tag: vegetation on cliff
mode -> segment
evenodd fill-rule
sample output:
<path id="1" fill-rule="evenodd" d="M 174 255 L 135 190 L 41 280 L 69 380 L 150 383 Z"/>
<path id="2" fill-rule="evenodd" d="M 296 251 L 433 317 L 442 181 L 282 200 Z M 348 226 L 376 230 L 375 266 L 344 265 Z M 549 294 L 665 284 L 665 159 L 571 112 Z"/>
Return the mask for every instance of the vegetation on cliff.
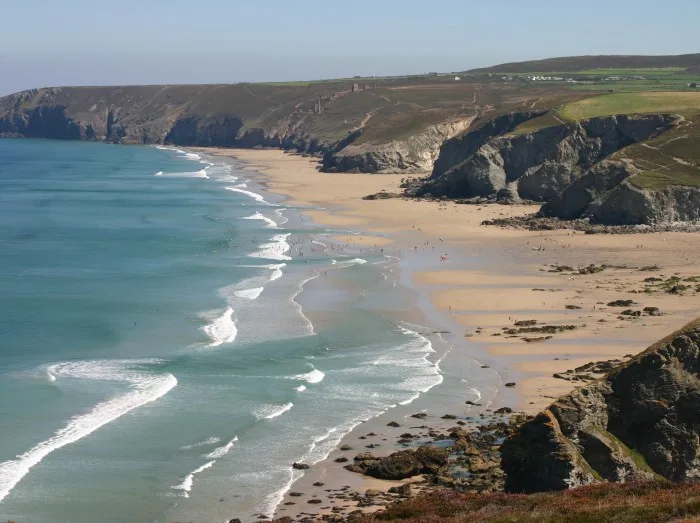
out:
<path id="1" fill-rule="evenodd" d="M 567 491 L 527 495 L 507 494 L 474 494 L 440 491 L 418 497 L 393 505 L 381 513 L 356 519 L 357 523 L 371 523 L 385 521 L 459 523 L 474 522 L 493 523 L 516 522 L 559 523 L 607 522 L 611 521 L 633 523 L 696 521 L 700 513 L 700 484 L 694 483 L 671 484 L 662 482 L 620 484 L 613 487 L 606 485 L 593 485 Z"/>
<path id="2" fill-rule="evenodd" d="M 0 98 L 0 136 L 12 136 L 113 141 L 119 143 L 169 143 L 183 146 L 274 147 L 319 156 L 322 169 L 331 172 L 432 172 L 432 178 L 416 194 L 461 198 L 476 197 L 504 201 L 520 198 L 554 203 L 541 209 L 543 215 L 568 219 L 579 218 L 610 225 L 700 220 L 700 94 L 695 87 L 700 79 L 700 54 L 672 56 L 594 56 L 561 58 L 497 66 L 458 74 L 430 74 L 405 77 L 359 78 L 309 82 L 212 85 L 41 88 Z M 651 133 L 632 136 L 621 122 L 651 120 L 664 119 Z M 618 122 L 603 136 L 590 126 L 606 120 Z"/>

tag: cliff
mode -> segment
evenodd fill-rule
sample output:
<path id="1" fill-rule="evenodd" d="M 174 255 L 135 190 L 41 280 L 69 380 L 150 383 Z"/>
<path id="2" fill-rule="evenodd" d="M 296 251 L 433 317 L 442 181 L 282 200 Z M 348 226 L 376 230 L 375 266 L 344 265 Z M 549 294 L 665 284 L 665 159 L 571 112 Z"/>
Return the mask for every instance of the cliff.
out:
<path id="1" fill-rule="evenodd" d="M 501 445 L 502 467 L 506 475 L 505 489 L 510 492 L 535 492 L 565 489 L 601 481 L 622 482 L 639 479 L 663 478 L 673 481 L 681 481 L 700 477 L 700 319 L 655 344 L 599 381 L 576 390 L 558 400 L 511 436 Z"/>
<path id="2" fill-rule="evenodd" d="M 187 146 L 272 147 L 317 155 L 323 158 L 323 168 L 330 171 L 393 172 L 429 171 L 443 142 L 468 128 L 475 117 L 475 109 L 464 102 L 462 92 L 473 92 L 470 86 L 411 85 L 358 87 L 340 80 L 301 85 L 254 84 L 51 88 L 29 90 L 0 99 L 0 137 L 19 137 L 91 140 L 135 144 L 170 144 Z M 502 94 L 496 93 L 493 99 L 502 100 Z"/>
<path id="3" fill-rule="evenodd" d="M 488 133 L 466 135 L 461 139 L 443 147 L 432 176 L 418 191 L 418 195 L 446 196 L 452 198 L 487 197 L 496 195 L 499 191 L 507 189 L 517 198 L 538 201 L 550 200 L 588 172 L 599 163 L 620 149 L 655 137 L 671 128 L 679 119 L 666 115 L 618 115 L 587 119 L 579 122 L 546 127 L 526 134 L 503 134 L 493 137 Z M 494 130 L 511 131 L 518 120 L 523 121 L 534 116 L 529 113 L 517 117 L 511 116 L 500 126 L 493 125 Z M 465 159 L 453 164 L 459 157 L 455 149 L 462 152 Z"/>
<path id="4" fill-rule="evenodd" d="M 337 171 L 342 172 L 365 172 L 363 173 L 400 171 L 413 172 L 427 172 L 431 170 L 441 148 L 445 142 L 469 128 L 476 117 L 472 116 L 432 125 L 422 132 L 402 140 L 393 140 L 387 143 L 368 143 L 356 145 L 350 144 L 334 154 L 325 156 L 323 164 L 323 170 L 329 172 Z"/>

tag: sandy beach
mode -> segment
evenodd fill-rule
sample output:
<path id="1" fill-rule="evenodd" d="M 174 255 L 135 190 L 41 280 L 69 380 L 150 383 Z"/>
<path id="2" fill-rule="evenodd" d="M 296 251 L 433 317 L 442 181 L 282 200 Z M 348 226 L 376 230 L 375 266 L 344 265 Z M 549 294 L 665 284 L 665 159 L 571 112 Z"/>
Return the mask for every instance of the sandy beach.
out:
<path id="1" fill-rule="evenodd" d="M 532 415 L 596 374 L 580 366 L 591 362 L 626 359 L 695 318 L 700 304 L 700 276 L 694 264 L 700 254 L 700 244 L 691 233 L 666 233 L 619 235 L 591 235 L 565 230 L 535 232 L 480 225 L 484 220 L 529 214 L 538 209 L 529 205 L 458 205 L 451 202 L 414 201 L 402 198 L 363 200 L 364 196 L 384 191 L 398 192 L 403 175 L 329 174 L 318 172 L 315 160 L 274 150 L 244 150 L 202 149 L 209 154 L 234 157 L 265 177 L 268 190 L 288 196 L 288 203 L 311 208 L 302 214 L 320 225 L 349 228 L 362 234 L 336 236 L 334 240 L 356 247 L 382 248 L 430 263 L 412 275 L 414 286 L 446 320 L 464 330 L 455 349 L 473 358 L 475 347 L 504 382 L 516 383 L 499 402 Z M 358 489 L 380 488 L 331 463 L 337 453 L 331 455 L 321 471 L 304 476 L 293 489 L 311 488 L 311 481 L 333 484 L 327 477 L 337 475 L 335 482 Z"/>

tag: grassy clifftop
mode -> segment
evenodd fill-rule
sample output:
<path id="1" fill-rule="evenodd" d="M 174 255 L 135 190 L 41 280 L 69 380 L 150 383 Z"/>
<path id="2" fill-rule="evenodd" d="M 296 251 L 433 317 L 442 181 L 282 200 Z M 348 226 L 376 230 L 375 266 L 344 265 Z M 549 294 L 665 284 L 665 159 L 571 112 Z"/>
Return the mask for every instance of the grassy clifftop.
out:
<path id="1" fill-rule="evenodd" d="M 450 124 L 445 128 L 458 129 L 470 122 L 472 130 L 502 114 L 532 111 L 546 111 L 544 115 L 521 124 L 513 133 L 520 134 L 597 116 L 636 113 L 675 113 L 686 117 L 680 133 L 620 151 L 647 173 L 634 178 L 640 186 L 651 187 L 677 183 L 695 186 L 698 173 L 700 91 L 690 86 L 700 81 L 700 54 L 672 56 L 597 56 L 560 58 L 504 65 L 462 73 L 373 78 L 356 78 L 303 82 L 242 84 L 40 88 L 0 98 L 0 136 L 17 136 L 115 141 L 121 143 L 172 143 L 180 145 L 278 147 L 316 154 L 335 154 L 352 144 L 358 152 L 351 162 L 335 163 L 351 170 L 379 164 L 366 156 L 379 147 L 385 157 L 405 158 L 406 151 L 395 148 L 394 143 L 410 140 L 441 124 Z M 430 161 L 437 152 L 426 149 L 407 152 Z M 396 159 L 377 170 L 403 169 Z M 420 169 L 431 170 L 429 165 L 419 165 Z"/>

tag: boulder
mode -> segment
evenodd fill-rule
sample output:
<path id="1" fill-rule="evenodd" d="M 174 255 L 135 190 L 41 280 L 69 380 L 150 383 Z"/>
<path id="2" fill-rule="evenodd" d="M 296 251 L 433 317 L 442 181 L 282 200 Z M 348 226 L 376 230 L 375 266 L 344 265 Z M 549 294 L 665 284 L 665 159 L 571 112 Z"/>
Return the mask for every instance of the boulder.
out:
<path id="1" fill-rule="evenodd" d="M 403 485 L 391 487 L 388 491 L 390 493 L 397 494 L 403 497 L 411 497 L 412 493 L 412 489 L 411 485 L 407 483 Z"/>
<path id="2" fill-rule="evenodd" d="M 376 461 L 365 470 L 365 474 L 379 479 L 396 480 L 405 479 L 420 474 L 423 469 L 423 464 L 416 456 L 415 450 L 407 450 L 394 453 L 389 456 Z"/>
<path id="3" fill-rule="evenodd" d="M 359 472 L 379 479 L 396 480 L 409 478 L 419 474 L 436 474 L 448 461 L 449 454 L 447 450 L 441 447 L 426 445 L 414 450 L 413 449 L 396 452 L 388 456 L 379 459 L 359 460 L 353 465 L 345 466 L 348 470 Z"/>

